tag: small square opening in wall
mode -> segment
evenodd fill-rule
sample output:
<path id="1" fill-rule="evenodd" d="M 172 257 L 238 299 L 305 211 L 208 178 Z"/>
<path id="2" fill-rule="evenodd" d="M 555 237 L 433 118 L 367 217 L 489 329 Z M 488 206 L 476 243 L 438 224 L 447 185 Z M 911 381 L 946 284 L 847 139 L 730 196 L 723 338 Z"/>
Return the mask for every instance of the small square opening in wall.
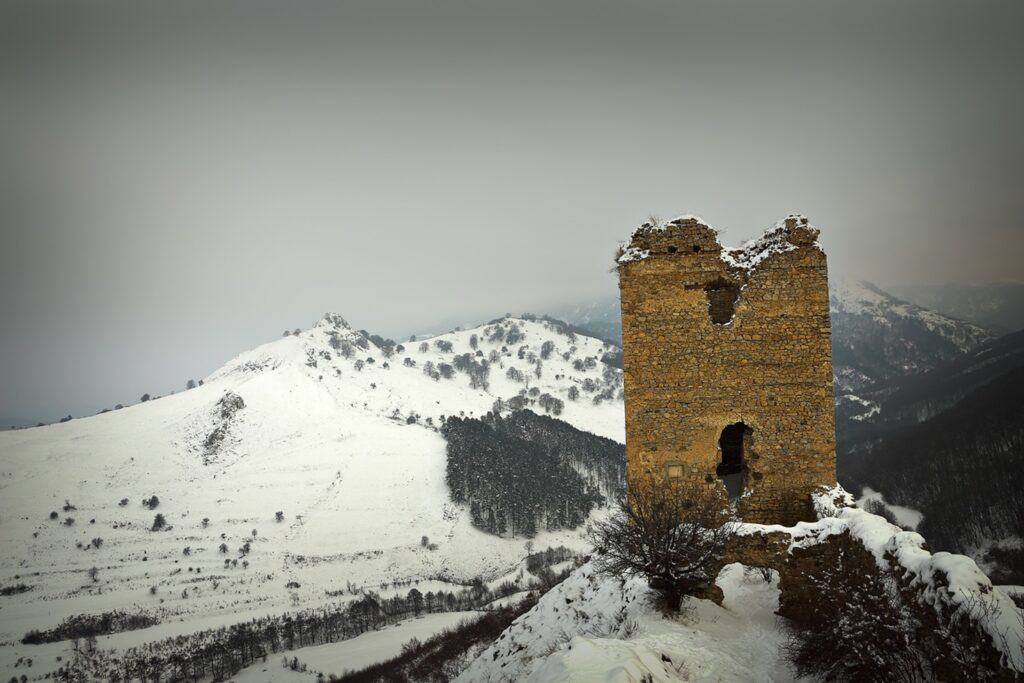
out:
<path id="1" fill-rule="evenodd" d="M 669 478 L 681 478 L 683 475 L 683 466 L 680 464 L 670 464 L 666 466 L 666 476 Z"/>

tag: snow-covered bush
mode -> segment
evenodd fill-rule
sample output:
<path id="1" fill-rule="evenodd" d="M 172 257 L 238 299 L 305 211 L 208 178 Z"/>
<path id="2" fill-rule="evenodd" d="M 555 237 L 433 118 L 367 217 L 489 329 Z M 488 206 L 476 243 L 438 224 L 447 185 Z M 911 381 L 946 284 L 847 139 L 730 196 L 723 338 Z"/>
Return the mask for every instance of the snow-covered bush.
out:
<path id="1" fill-rule="evenodd" d="M 799 671 L 827 676 L 829 680 L 884 681 L 953 680 L 1014 680 L 1012 672 L 1024 672 L 1024 617 L 1011 599 L 998 590 L 970 558 L 943 552 L 930 554 L 921 535 L 902 530 L 884 519 L 852 505 L 852 496 L 837 486 L 812 496 L 818 522 L 793 527 L 779 614 L 791 620 L 794 636 L 788 652 Z M 758 533 L 754 524 L 741 533 Z"/>
<path id="2" fill-rule="evenodd" d="M 922 624 L 914 617 L 916 602 L 908 603 L 893 576 L 882 573 L 868 553 L 845 534 L 827 543 L 813 546 L 813 550 L 797 551 L 806 554 L 814 553 L 814 562 L 796 572 L 800 589 L 796 600 L 800 604 L 786 610 L 793 617 L 788 623 L 792 635 L 785 652 L 799 676 L 817 677 L 841 681 L 896 681 L 910 683 L 926 680 L 924 655 L 915 647 L 915 632 Z"/>

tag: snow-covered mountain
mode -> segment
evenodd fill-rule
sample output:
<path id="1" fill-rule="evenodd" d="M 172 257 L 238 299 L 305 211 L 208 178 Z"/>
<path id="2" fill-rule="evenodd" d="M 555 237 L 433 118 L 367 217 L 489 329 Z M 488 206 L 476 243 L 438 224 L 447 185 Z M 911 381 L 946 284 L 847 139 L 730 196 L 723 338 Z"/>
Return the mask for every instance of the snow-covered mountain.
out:
<path id="1" fill-rule="evenodd" d="M 524 558 L 523 540 L 488 535 L 471 526 L 467 508 L 452 503 L 445 480 L 446 442 L 437 429 L 443 416 L 485 414 L 498 399 L 534 403 L 545 393 L 563 402 L 559 418 L 578 428 L 622 442 L 624 437 L 621 372 L 599 361 L 613 346 L 572 332 L 555 321 L 508 319 L 403 345 L 375 344 L 336 315 L 328 315 L 306 331 L 270 342 L 236 357 L 189 391 L 90 417 L 44 427 L 0 432 L 0 587 L 27 585 L 26 591 L 0 599 L 0 643 L 0 674 L 12 675 L 18 640 L 30 629 L 47 629 L 71 615 L 137 608 L 160 616 L 163 625 L 113 638 L 166 636 L 336 599 L 352 586 L 404 593 L 415 580 L 423 593 L 479 576 L 491 581 L 514 571 Z M 540 532 L 533 545 L 585 548 L 580 531 Z M 156 514 L 161 514 L 166 526 L 154 531 Z"/>
<path id="2" fill-rule="evenodd" d="M 833 361 L 838 394 L 847 393 L 877 381 L 930 369 L 998 336 L 993 330 L 946 316 L 896 298 L 867 281 L 840 280 L 832 283 L 830 295 L 833 347 Z"/>
<path id="3" fill-rule="evenodd" d="M 1024 329 L 1024 283 L 1007 282 L 975 285 L 950 283 L 941 285 L 903 285 L 889 288 L 894 294 L 906 300 L 953 317 L 969 321 L 984 326 L 1010 331 Z"/>
<path id="4" fill-rule="evenodd" d="M 101 638 L 100 647 L 117 649 L 290 610 L 351 602 L 365 588 L 389 597 L 410 591 L 451 591 L 479 575 L 490 587 L 522 575 L 525 539 L 494 536 L 473 527 L 467 507 L 453 503 L 446 481 L 446 443 L 439 431 L 442 416 L 482 416 L 499 401 L 555 412 L 571 426 L 621 442 L 624 438 L 621 372 L 611 366 L 616 347 L 556 321 L 524 316 L 396 345 L 351 328 L 339 315 L 327 315 L 311 328 L 241 354 L 188 391 L 103 414 L 39 428 L 0 432 L 0 589 L 0 676 L 21 675 L 18 659 L 67 657 L 67 642 L 26 647 L 17 642 L 30 630 L 50 629 L 69 616 L 123 610 L 156 616 L 161 624 Z M 865 335 L 850 347 L 892 370 L 934 364 L 935 354 L 968 347 L 987 337 L 988 331 L 892 299 L 867 284 L 844 290 L 833 298 L 834 336 Z M 735 594 L 738 601 L 756 599 L 752 636 L 773 644 L 776 633 L 758 624 L 768 616 L 773 588 L 764 585 Z M 539 533 L 532 546 L 588 550 L 580 529 Z M 884 341 L 867 354 L 872 329 Z"/>

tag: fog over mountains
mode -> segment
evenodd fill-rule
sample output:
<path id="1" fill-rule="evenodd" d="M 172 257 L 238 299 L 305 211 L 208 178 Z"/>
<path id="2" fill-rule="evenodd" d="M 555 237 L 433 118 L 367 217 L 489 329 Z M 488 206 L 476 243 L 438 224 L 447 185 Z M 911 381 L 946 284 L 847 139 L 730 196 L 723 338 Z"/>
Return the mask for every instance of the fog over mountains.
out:
<path id="1" fill-rule="evenodd" d="M 1000 283 L 973 285 L 951 283 L 939 285 L 900 285 L 888 287 L 892 293 L 904 299 L 953 317 L 1009 332 L 1024 329 L 1024 283 L 1005 282 Z"/>

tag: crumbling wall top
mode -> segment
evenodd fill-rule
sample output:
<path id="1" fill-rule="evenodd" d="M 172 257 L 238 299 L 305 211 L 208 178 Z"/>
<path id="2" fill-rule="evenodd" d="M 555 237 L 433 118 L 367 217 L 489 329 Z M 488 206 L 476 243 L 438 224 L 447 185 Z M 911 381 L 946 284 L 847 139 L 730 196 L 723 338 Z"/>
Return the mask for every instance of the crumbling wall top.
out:
<path id="1" fill-rule="evenodd" d="M 787 252 L 806 245 L 821 249 L 817 242 L 819 231 L 808 223 L 808 219 L 801 215 L 792 214 L 767 229 L 759 236 L 744 243 L 736 248 L 724 248 L 718 240 L 718 232 L 698 216 L 684 215 L 667 222 L 647 221 L 635 229 L 629 241 L 622 244 L 616 259 L 620 266 L 630 262 L 659 257 L 672 257 L 687 253 L 718 253 L 725 265 L 751 273 L 766 259 L 774 254 Z"/>

